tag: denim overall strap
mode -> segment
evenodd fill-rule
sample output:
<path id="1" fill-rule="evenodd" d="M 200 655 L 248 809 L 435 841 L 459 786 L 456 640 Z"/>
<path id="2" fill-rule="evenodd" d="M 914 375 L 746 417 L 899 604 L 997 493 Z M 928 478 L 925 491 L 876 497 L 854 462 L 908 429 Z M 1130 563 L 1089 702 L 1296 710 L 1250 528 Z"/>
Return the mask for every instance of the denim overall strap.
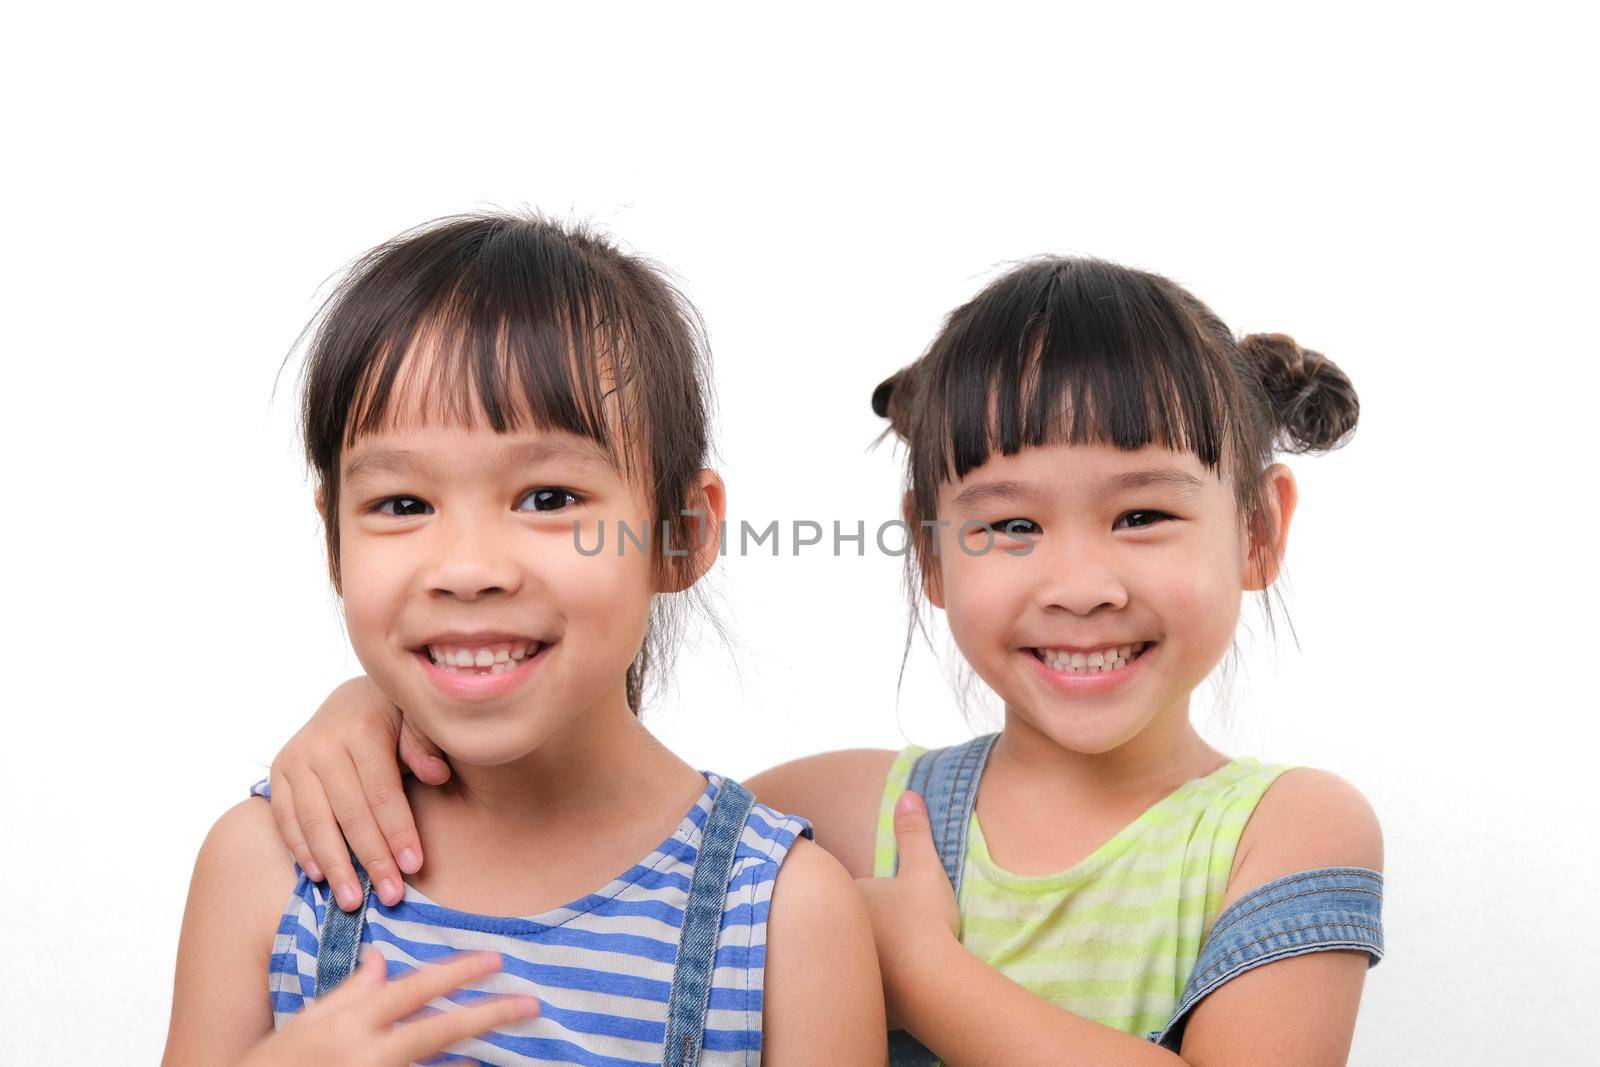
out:
<path id="1" fill-rule="evenodd" d="M 1383 956 L 1381 912 L 1383 878 L 1379 872 L 1359 867 L 1325 867 L 1298 872 L 1266 883 L 1242 896 L 1219 915 L 1210 930 L 1172 1018 L 1164 1029 L 1147 1036 L 1175 1052 L 1179 1048 L 1190 1013 L 1203 998 L 1234 977 L 1256 967 L 1295 955 L 1336 949 L 1359 950 L 1368 953 L 1370 968 Z"/>
<path id="2" fill-rule="evenodd" d="M 914 760 L 905 789 L 919 793 L 925 801 L 935 846 L 959 900 L 967 850 L 967 836 L 980 779 L 993 745 L 1000 735 L 996 732 L 962 744 L 925 752 Z"/>
<path id="3" fill-rule="evenodd" d="M 354 912 L 345 912 L 339 905 L 330 890 L 325 907 L 325 916 L 319 935 L 317 958 L 317 973 L 313 997 L 320 999 L 350 975 L 356 966 L 371 888 L 369 876 L 351 850 L 350 856 L 361 890 L 361 903 Z"/>
<path id="4" fill-rule="evenodd" d="M 755 800 L 752 794 L 733 779 L 724 777 L 703 828 L 683 920 L 669 1001 L 663 1060 L 664 1067 L 688 1067 L 699 1062 L 715 960 L 715 950 L 736 849 Z"/>
<path id="5" fill-rule="evenodd" d="M 914 761 L 907 780 L 906 791 L 917 791 L 924 799 L 937 851 L 959 901 L 967 851 L 968 833 L 981 775 L 999 733 L 983 736 L 962 744 L 925 752 Z M 930 1067 L 936 1060 L 935 1055 L 905 1030 L 896 1030 L 889 1033 L 889 1067 Z"/>

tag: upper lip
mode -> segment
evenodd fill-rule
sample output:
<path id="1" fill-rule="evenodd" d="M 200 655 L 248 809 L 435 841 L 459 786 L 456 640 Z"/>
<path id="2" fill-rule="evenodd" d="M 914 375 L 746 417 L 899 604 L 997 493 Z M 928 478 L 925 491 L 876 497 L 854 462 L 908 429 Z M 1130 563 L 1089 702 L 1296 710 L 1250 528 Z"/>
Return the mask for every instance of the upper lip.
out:
<path id="1" fill-rule="evenodd" d="M 433 646 L 458 647 L 471 647 L 498 644 L 515 644 L 519 643 L 540 644 L 548 643 L 531 636 L 510 631 L 484 630 L 480 631 L 451 631 L 441 632 L 426 639 L 419 644 L 418 648 Z"/>
<path id="2" fill-rule="evenodd" d="M 1079 653 L 1088 653 L 1111 648 L 1152 643 L 1145 639 L 1129 639 L 1125 640 L 1112 640 L 1097 644 L 1077 645 L 1042 643 L 1024 646 L 1028 648 Z"/>

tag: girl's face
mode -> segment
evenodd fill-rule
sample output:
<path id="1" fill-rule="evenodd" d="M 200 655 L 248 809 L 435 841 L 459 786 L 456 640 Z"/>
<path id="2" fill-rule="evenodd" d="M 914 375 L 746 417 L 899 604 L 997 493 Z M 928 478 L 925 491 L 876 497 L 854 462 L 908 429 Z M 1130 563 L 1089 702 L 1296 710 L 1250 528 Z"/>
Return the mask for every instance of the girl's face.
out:
<path id="1" fill-rule="evenodd" d="M 1054 445 L 994 457 L 964 478 L 941 486 L 938 505 L 940 547 L 926 584 L 932 603 L 945 609 L 954 640 L 978 674 L 1003 698 L 1009 711 L 1064 748 L 1087 754 L 1105 753 L 1132 739 L 1162 712 L 1186 713 L 1188 696 L 1228 650 L 1238 620 L 1243 589 L 1262 587 L 1231 489 L 1193 455 L 1153 445 L 1134 452 L 1098 445 Z M 1280 512 L 1279 537 L 1285 536 L 1294 485 L 1285 467 L 1270 470 Z M 991 549 L 985 534 L 968 523 L 986 523 L 997 531 Z"/>
<path id="2" fill-rule="evenodd" d="M 340 507 L 341 590 L 350 639 L 367 674 L 453 759 L 480 766 L 502 765 L 527 754 L 586 711 L 607 702 L 626 712 L 625 673 L 641 646 L 656 582 L 650 556 L 631 543 L 618 555 L 619 524 L 640 535 L 649 528 L 650 504 L 591 440 L 563 432 L 496 433 L 480 423 L 471 429 L 433 427 L 389 431 L 360 438 L 342 457 Z M 586 550 L 592 551 L 604 525 L 605 551 L 586 556 L 575 548 L 574 522 Z"/>

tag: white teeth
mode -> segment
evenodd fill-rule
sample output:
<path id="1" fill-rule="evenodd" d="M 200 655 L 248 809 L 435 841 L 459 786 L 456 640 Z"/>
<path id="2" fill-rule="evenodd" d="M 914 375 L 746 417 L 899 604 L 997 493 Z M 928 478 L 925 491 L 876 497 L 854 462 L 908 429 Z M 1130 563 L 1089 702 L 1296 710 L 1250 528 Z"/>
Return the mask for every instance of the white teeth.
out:
<path id="1" fill-rule="evenodd" d="M 1106 673 L 1123 668 L 1141 650 L 1147 646 L 1145 642 L 1131 644 L 1084 653 L 1039 648 L 1034 650 L 1037 657 L 1051 668 L 1064 673 L 1082 674 L 1087 673 Z"/>
<path id="2" fill-rule="evenodd" d="M 536 643 L 518 642 L 474 648 L 427 646 L 428 655 L 435 664 L 451 673 L 482 674 L 506 673 L 534 654 L 539 647 Z"/>

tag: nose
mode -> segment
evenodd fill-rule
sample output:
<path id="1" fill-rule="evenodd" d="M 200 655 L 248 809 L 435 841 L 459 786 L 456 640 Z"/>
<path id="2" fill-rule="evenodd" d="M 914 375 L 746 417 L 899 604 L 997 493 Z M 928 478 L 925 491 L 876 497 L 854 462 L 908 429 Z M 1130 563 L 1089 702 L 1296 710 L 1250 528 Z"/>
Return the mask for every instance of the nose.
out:
<path id="1" fill-rule="evenodd" d="M 1093 544 L 1081 539 L 1059 539 L 1039 561 L 1041 577 L 1035 591 L 1035 603 L 1046 612 L 1070 612 L 1077 615 L 1088 615 L 1099 610 L 1117 610 L 1127 606 L 1129 595 L 1114 558 L 1116 546 Z"/>
<path id="2" fill-rule="evenodd" d="M 521 585 L 523 572 L 512 550 L 510 533 L 492 518 L 459 518 L 445 525 L 425 580 L 430 593 L 470 602 L 483 597 L 517 592 Z"/>

